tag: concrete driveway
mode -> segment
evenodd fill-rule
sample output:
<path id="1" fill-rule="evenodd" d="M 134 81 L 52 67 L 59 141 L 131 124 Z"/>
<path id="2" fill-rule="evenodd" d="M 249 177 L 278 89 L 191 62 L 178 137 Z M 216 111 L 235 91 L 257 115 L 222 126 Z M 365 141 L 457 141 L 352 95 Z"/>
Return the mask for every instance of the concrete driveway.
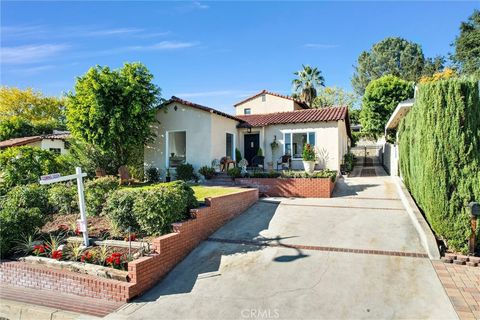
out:
<path id="1" fill-rule="evenodd" d="M 393 184 L 380 168 L 376 168 L 379 177 L 367 177 L 342 179 L 337 182 L 334 199 L 269 199 L 260 201 L 242 215 L 225 226 L 200 245 L 158 285 L 140 298 L 107 318 L 114 319 L 370 319 L 458 319 L 456 314 L 440 282 L 399 199 Z"/>

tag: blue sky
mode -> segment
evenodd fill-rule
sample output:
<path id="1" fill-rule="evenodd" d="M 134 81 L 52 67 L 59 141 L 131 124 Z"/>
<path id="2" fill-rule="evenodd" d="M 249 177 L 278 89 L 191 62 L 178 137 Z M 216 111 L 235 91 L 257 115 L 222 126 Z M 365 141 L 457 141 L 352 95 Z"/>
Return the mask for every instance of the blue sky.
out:
<path id="1" fill-rule="evenodd" d="M 328 86 L 338 86 L 350 90 L 350 80 L 356 60 L 362 50 L 368 50 L 372 44 L 388 36 L 399 36 L 421 44 L 426 56 L 444 55 L 452 51 L 450 45 L 457 34 L 460 22 L 466 20 L 475 8 L 480 8 L 480 2 L 194 2 L 74 2 L 1 2 L 1 81 L 3 85 L 35 88 L 49 95 L 59 95 L 73 88 L 75 77 L 81 75 L 94 65 L 107 65 L 115 69 L 125 62 L 139 61 L 144 63 L 155 76 L 155 83 L 161 87 L 163 97 L 176 96 L 233 113 L 232 104 L 263 89 L 290 95 L 292 74 L 304 64 L 316 66 L 322 71 Z"/>

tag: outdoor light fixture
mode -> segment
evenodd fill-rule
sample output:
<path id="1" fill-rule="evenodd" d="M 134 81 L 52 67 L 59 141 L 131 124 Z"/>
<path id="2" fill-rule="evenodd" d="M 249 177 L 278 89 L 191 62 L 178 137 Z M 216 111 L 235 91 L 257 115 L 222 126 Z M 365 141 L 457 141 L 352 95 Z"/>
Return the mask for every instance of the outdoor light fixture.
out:
<path id="1" fill-rule="evenodd" d="M 253 132 L 252 131 L 251 127 L 248 127 L 247 132 L 249 133 Z"/>
<path id="2" fill-rule="evenodd" d="M 470 202 L 467 206 L 470 212 L 471 220 L 471 234 L 469 240 L 469 254 L 474 254 L 475 250 L 476 235 L 477 223 L 477 217 L 480 216 L 480 204 L 477 202 Z"/>

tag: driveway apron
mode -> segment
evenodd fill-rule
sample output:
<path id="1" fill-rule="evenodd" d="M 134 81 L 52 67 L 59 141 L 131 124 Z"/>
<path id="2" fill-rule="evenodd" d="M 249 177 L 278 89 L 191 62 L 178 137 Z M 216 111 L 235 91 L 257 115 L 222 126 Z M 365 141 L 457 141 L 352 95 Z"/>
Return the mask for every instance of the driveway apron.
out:
<path id="1" fill-rule="evenodd" d="M 261 200 L 240 216 L 226 225 L 201 244 L 160 283 L 150 291 L 107 318 L 116 319 L 458 319 L 411 222 L 396 192 L 395 186 L 380 166 L 362 174 L 357 167 L 357 177 L 338 179 L 333 199 L 270 198 Z"/>

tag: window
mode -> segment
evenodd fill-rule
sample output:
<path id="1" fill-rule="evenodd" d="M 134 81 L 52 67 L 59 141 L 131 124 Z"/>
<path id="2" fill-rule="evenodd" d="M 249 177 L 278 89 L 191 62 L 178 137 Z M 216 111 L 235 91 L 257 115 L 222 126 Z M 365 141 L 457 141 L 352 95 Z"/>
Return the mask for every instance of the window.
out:
<path id="1" fill-rule="evenodd" d="M 234 135 L 230 133 L 226 133 L 226 156 L 230 158 L 230 159 L 234 159 Z"/>
<path id="2" fill-rule="evenodd" d="M 264 93 L 262 96 L 262 102 L 265 102 L 266 100 L 266 96 Z"/>
<path id="3" fill-rule="evenodd" d="M 303 150 L 305 144 L 310 144 L 314 147 L 316 142 L 315 139 L 315 132 L 312 131 L 308 132 L 288 132 L 284 133 L 284 155 L 292 155 L 292 159 L 301 159 Z"/>
<path id="4" fill-rule="evenodd" d="M 59 155 L 60 153 L 61 155 L 61 149 L 59 148 L 49 148 L 49 152 L 50 151 L 54 153 Z"/>
<path id="5" fill-rule="evenodd" d="M 168 132 L 168 137 L 167 135 L 168 141 L 167 147 L 168 163 L 169 167 L 175 167 L 186 162 L 186 131 L 176 131 L 174 132 Z"/>
<path id="6" fill-rule="evenodd" d="M 250 115 L 251 113 L 251 108 L 245 108 L 244 111 L 245 116 L 246 115 Z"/>

